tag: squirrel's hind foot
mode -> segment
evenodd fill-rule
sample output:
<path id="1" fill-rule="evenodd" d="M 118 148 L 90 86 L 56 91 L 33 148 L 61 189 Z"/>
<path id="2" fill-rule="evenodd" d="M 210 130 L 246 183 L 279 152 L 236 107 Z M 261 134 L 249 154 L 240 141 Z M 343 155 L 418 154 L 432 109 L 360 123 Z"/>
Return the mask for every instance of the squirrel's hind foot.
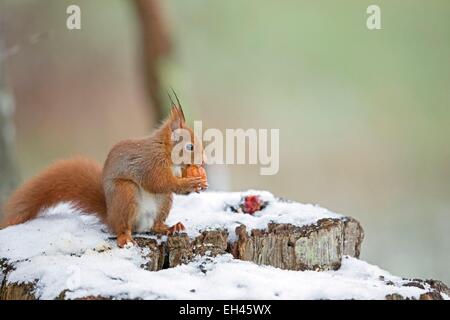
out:
<path id="1" fill-rule="evenodd" d="M 135 245 L 136 245 L 136 241 L 132 238 L 131 234 L 121 234 L 117 236 L 117 244 L 120 248 L 129 247 Z"/>
<path id="2" fill-rule="evenodd" d="M 180 222 L 179 222 L 168 228 L 166 235 L 171 235 L 178 232 L 184 231 L 186 229 L 184 225 Z"/>
<path id="3" fill-rule="evenodd" d="M 175 233 L 180 232 L 185 230 L 185 226 L 180 222 L 177 223 L 170 227 L 165 224 L 156 224 L 152 229 L 153 232 L 164 235 L 172 235 Z"/>

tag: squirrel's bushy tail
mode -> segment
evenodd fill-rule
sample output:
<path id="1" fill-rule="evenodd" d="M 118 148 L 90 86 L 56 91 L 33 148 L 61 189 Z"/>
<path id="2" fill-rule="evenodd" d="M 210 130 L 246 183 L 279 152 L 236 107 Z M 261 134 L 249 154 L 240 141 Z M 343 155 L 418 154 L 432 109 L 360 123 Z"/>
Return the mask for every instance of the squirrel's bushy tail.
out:
<path id="1" fill-rule="evenodd" d="M 102 184 L 102 168 L 95 162 L 91 160 L 83 158 L 75 158 L 73 159 L 59 161 L 54 164 L 35 177 L 30 180 L 16 190 L 6 204 L 4 210 L 6 217 L 2 223 L 2 227 L 18 224 L 25 222 L 36 217 L 42 209 L 51 207 L 61 202 L 72 202 L 74 206 L 86 213 L 92 213 L 96 214 L 103 219 L 106 215 L 106 206 L 105 197 Z"/>

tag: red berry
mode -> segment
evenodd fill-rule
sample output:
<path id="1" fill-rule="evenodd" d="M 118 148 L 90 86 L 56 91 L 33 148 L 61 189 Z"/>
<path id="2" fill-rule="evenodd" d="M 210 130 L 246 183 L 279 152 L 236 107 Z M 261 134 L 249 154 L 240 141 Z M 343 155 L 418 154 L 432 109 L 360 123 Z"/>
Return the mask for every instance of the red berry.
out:
<path id="1" fill-rule="evenodd" d="M 249 195 L 245 197 L 243 203 L 243 208 L 242 208 L 244 213 L 253 214 L 257 211 L 261 210 L 262 201 L 258 195 Z"/>

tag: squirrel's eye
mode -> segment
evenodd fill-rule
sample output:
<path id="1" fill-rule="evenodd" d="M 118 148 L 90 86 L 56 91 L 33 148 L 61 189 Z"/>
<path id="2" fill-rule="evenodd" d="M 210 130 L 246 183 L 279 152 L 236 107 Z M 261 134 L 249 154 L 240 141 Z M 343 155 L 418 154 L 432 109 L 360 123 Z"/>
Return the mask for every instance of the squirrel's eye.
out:
<path id="1" fill-rule="evenodd" d="M 194 147 L 195 146 L 191 143 L 189 143 L 185 145 L 186 150 L 191 151 L 193 151 Z"/>

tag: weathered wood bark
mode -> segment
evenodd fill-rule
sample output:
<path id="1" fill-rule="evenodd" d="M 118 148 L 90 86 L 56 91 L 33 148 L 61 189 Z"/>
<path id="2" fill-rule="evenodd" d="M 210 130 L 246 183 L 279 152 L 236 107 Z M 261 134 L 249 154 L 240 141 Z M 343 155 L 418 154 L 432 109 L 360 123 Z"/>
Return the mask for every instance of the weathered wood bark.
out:
<path id="1" fill-rule="evenodd" d="M 33 292 L 34 292 L 34 284 L 6 284 L 1 288 L 0 293 L 0 300 L 36 300 L 36 298 Z"/>
<path id="2" fill-rule="evenodd" d="M 137 243 L 141 247 L 146 248 L 146 257 L 149 261 L 143 268 L 150 271 L 156 271 L 167 268 L 177 266 L 181 264 L 190 262 L 196 256 L 200 255 L 217 256 L 217 255 L 227 253 L 227 249 L 229 245 L 227 241 L 228 235 L 226 231 L 222 230 L 212 230 L 203 232 L 193 239 L 189 238 L 186 233 L 177 234 L 167 237 L 167 241 L 163 242 L 143 236 L 135 235 L 134 237 Z"/>
<path id="3" fill-rule="evenodd" d="M 135 239 L 140 247 L 147 248 L 149 252 L 144 256 L 148 259 L 148 263 L 142 267 L 147 270 L 152 271 L 157 271 L 163 269 L 165 260 L 166 253 L 165 246 L 158 244 L 158 241 L 154 239 L 143 238 L 141 237 L 136 237 Z"/>
<path id="4" fill-rule="evenodd" d="M 33 283 L 20 284 L 14 283 L 7 283 L 7 274 L 13 269 L 5 260 L 1 259 L 0 262 L 0 300 L 36 300 L 34 293 L 35 284 Z"/>
<path id="5" fill-rule="evenodd" d="M 194 257 L 198 255 L 205 255 L 214 256 L 226 253 L 228 245 L 227 241 L 228 235 L 226 231 L 222 230 L 214 230 L 210 231 L 204 231 L 194 239 L 190 239 L 186 234 L 181 234 L 168 237 L 167 245 L 168 257 L 168 267 L 174 267 L 180 264 L 189 262 Z"/>
<path id="6" fill-rule="evenodd" d="M 2 216 L 2 208 L 5 201 L 9 194 L 16 185 L 18 181 L 14 147 L 14 136 L 13 113 L 14 107 L 12 97 L 8 89 L 5 64 L 4 45 L 4 39 L 2 34 L 0 33 L 0 221 Z M 0 32 L 2 29 L 1 23 L 2 20 L 0 16 Z"/>
<path id="7" fill-rule="evenodd" d="M 296 270 L 334 270 L 340 268 L 342 256 L 347 255 L 354 257 L 359 257 L 361 245 L 364 233 L 359 223 L 355 219 L 348 218 L 344 219 L 322 219 L 315 224 L 298 227 L 287 224 L 269 224 L 267 230 L 252 230 L 250 237 L 247 233 L 245 226 L 238 227 L 236 231 L 239 240 L 234 244 L 233 253 L 236 258 L 264 265 L 269 265 L 283 269 Z"/>

